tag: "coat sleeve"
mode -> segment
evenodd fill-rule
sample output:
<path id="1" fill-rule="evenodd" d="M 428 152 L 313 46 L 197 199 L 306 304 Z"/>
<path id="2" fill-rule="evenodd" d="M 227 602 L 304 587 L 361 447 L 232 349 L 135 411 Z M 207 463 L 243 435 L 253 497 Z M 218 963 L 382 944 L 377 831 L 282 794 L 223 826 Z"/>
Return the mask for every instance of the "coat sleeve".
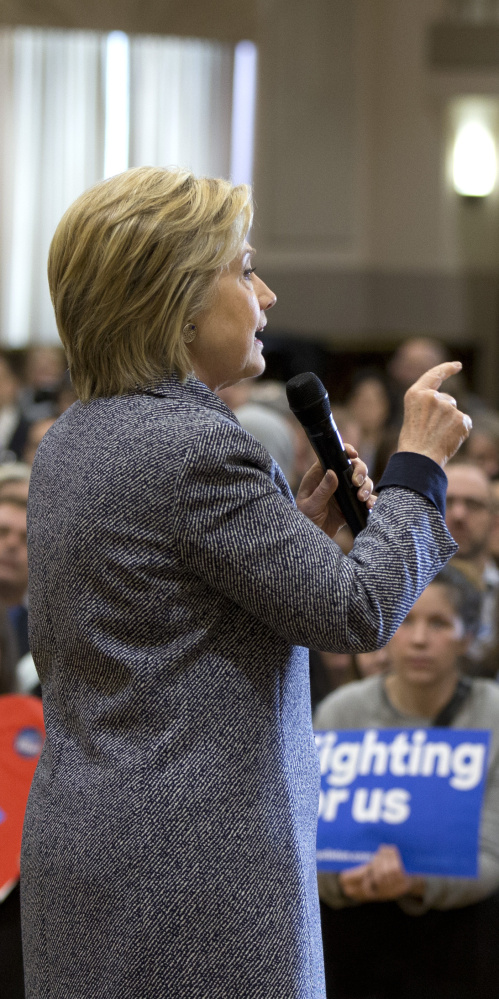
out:
<path id="1" fill-rule="evenodd" d="M 292 643 L 322 650 L 345 652 L 364 651 L 384 646 L 425 587 L 457 549 L 436 506 L 429 500 L 406 488 L 386 488 L 379 498 L 366 529 L 357 537 L 352 552 L 346 557 L 336 543 L 298 511 L 280 484 L 268 452 L 238 425 L 228 421 L 209 425 L 194 440 L 177 479 L 174 506 L 174 534 L 179 554 L 186 567 Z"/>

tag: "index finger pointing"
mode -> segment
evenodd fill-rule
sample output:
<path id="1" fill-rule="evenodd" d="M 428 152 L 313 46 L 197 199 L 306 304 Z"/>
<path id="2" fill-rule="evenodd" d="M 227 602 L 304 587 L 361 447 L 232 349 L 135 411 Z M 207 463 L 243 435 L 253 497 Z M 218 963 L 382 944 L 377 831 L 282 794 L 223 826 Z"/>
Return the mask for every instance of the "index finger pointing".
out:
<path id="1" fill-rule="evenodd" d="M 457 361 L 444 362 L 428 370 L 416 381 L 412 387 L 419 390 L 424 389 L 431 389 L 438 390 L 443 382 L 448 378 L 458 373 L 462 368 L 461 362 Z"/>

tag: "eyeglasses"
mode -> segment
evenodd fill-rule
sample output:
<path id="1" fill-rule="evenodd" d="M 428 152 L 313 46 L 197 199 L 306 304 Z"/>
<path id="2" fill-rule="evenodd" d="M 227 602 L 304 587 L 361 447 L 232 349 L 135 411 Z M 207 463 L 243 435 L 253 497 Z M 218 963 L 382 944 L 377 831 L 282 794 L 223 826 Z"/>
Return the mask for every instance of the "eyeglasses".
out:
<path id="1" fill-rule="evenodd" d="M 484 500 L 479 500 L 472 497 L 463 497 L 449 495 L 446 499 L 446 506 L 447 511 L 457 504 L 462 504 L 469 513 L 477 513 L 492 509 L 489 502 Z"/>

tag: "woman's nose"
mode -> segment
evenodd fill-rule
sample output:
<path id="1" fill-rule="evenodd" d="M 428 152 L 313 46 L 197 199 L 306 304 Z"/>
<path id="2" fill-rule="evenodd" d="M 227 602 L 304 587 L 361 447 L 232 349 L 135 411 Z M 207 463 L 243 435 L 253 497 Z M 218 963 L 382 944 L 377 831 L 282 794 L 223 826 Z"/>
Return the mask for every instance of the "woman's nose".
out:
<path id="1" fill-rule="evenodd" d="M 266 311 L 271 308 L 276 304 L 277 298 L 276 296 L 261 279 L 259 279 L 261 287 L 258 290 L 258 299 L 262 310 Z"/>
<path id="2" fill-rule="evenodd" d="M 427 627 L 422 623 L 418 623 L 420 624 L 415 625 L 412 632 L 412 639 L 414 644 L 421 645 L 425 645 L 427 640 Z"/>

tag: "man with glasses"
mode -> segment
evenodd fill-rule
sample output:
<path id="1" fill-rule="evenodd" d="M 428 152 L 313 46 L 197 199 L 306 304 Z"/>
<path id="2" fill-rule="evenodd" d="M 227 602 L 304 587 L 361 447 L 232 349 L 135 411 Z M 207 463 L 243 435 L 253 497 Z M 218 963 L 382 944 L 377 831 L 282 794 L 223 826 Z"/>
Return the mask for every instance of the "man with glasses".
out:
<path id="1" fill-rule="evenodd" d="M 448 483 L 446 506 L 446 519 L 447 527 L 459 546 L 458 559 L 461 567 L 483 592 L 481 625 L 480 632 L 468 654 L 473 664 L 473 672 L 479 675 L 496 675 L 499 670 L 499 632 L 498 627 L 499 605 L 499 570 L 490 555 L 490 537 L 498 515 L 490 481 L 479 465 L 464 461 L 449 462 L 446 468 Z"/>

